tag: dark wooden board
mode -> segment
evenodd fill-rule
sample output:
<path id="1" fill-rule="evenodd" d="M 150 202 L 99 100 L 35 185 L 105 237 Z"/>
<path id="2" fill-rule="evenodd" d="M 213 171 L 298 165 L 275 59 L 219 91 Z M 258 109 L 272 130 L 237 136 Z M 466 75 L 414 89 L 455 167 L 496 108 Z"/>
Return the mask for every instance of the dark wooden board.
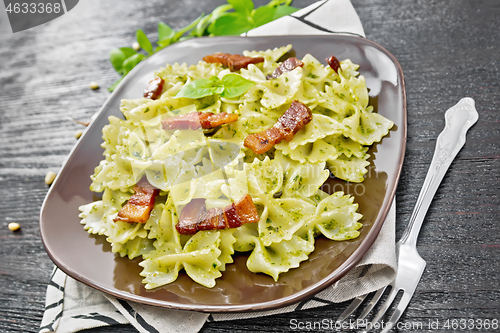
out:
<path id="1" fill-rule="evenodd" d="M 498 234 L 500 208 L 500 144 L 500 31 L 497 26 L 500 15 L 500 2 L 493 0 L 414 1 L 410 0 L 351 0 L 363 24 L 367 37 L 385 47 L 399 59 L 405 75 L 408 111 L 408 138 L 406 156 L 397 195 L 397 239 L 406 226 L 432 157 L 436 138 L 444 126 L 444 112 L 461 98 L 467 96 L 474 98 L 480 115 L 478 123 L 469 131 L 466 144 L 446 175 L 426 218 L 418 243 L 419 252 L 427 262 L 426 270 L 401 323 L 423 323 L 423 332 L 436 332 L 427 327 L 429 320 L 478 319 L 500 319 L 500 244 Z M 224 0 L 149 1 L 87 0 L 79 3 L 79 8 L 52 22 L 15 34 L 0 34 L 0 258 L 0 332 L 37 332 L 43 313 L 46 288 L 52 265 L 41 243 L 38 226 L 38 213 L 47 190 L 43 178 L 48 170 L 57 171 L 75 142 L 73 133 L 81 127 L 69 121 L 67 117 L 84 120 L 96 112 L 109 95 L 106 89 L 118 77 L 107 61 L 111 47 L 131 45 L 138 27 L 153 37 L 158 22 L 163 21 L 178 29 L 193 20 L 202 12 L 209 13 Z M 205 324 L 202 332 L 292 332 L 292 319 L 305 323 L 336 319 L 350 302 L 315 309 L 255 319 Z M 94 329 L 87 332 L 136 332 L 131 325 Z M 6 228 L 9 222 L 19 222 L 23 230 L 13 233 Z M 314 1 L 296 0 L 292 4 L 302 8 Z M 102 87 L 94 92 L 87 87 L 92 80 Z M 415 329 L 399 329 L 398 332 L 411 332 Z M 458 330 L 469 333 L 475 329 Z M 268 2 L 257 0 L 256 5 Z"/>

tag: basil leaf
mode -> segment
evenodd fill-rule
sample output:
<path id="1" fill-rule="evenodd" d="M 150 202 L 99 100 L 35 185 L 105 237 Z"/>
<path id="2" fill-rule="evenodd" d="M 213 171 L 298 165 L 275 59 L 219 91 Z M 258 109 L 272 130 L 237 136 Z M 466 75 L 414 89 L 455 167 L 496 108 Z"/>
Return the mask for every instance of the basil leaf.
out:
<path id="1" fill-rule="evenodd" d="M 215 85 L 214 81 L 210 79 L 200 79 L 194 80 L 187 84 L 183 86 L 181 90 L 176 94 L 175 98 L 188 98 L 195 99 L 208 96 L 215 94 L 215 90 L 217 90 L 218 85 Z"/>
<path id="2" fill-rule="evenodd" d="M 181 37 L 188 31 L 196 27 L 197 25 L 202 19 L 204 15 L 202 14 L 195 20 L 191 23 L 185 27 L 181 29 L 177 32 L 173 38 L 173 42 L 177 41 L 180 37 Z"/>
<path id="3" fill-rule="evenodd" d="M 223 85 L 219 85 L 221 86 L 214 87 L 213 90 L 214 94 L 218 94 L 220 95 L 224 92 L 224 88 L 225 89 Z"/>
<path id="4" fill-rule="evenodd" d="M 223 90 L 224 92 L 224 87 L 220 79 L 216 76 L 212 76 L 209 80 L 213 88 L 212 89 L 213 93 L 216 94 L 222 94 Z"/>
<path id="5" fill-rule="evenodd" d="M 141 54 L 142 53 L 138 53 L 134 55 L 125 60 L 125 61 L 123 64 L 124 75 L 128 74 L 135 66 L 145 58 L 145 55 Z"/>
<path id="6" fill-rule="evenodd" d="M 211 14 L 214 20 L 225 14 L 230 10 L 233 9 L 232 5 L 228 4 L 223 4 L 225 5 L 221 5 L 214 9 L 214 10 Z"/>
<path id="7" fill-rule="evenodd" d="M 137 51 L 130 47 L 121 47 L 120 49 L 123 53 L 125 57 L 125 59 L 127 59 L 133 55 L 134 55 L 138 52 Z"/>
<path id="8" fill-rule="evenodd" d="M 121 50 L 117 48 L 113 48 L 110 52 L 109 58 L 112 65 L 117 72 L 121 72 L 123 66 L 123 62 L 124 62 L 126 58 L 124 54 Z"/>
<path id="9" fill-rule="evenodd" d="M 207 27 L 211 24 L 212 20 L 212 14 L 211 14 L 202 18 L 197 24 L 195 28 L 191 31 L 190 35 L 197 37 L 202 37 Z"/>
<path id="10" fill-rule="evenodd" d="M 282 5 L 288 6 L 292 1 L 293 0 L 271 0 L 266 6 L 272 7 L 276 7 Z"/>
<path id="11" fill-rule="evenodd" d="M 127 74 L 142 60 L 171 44 L 193 37 L 212 35 L 238 35 L 276 19 L 294 12 L 299 9 L 289 6 L 292 0 L 271 0 L 265 5 L 256 8 L 252 0 L 227 0 L 226 4 L 221 5 L 216 8 L 208 16 L 203 14 L 194 21 L 177 32 L 168 25 L 162 22 L 158 23 L 158 41 L 155 42 L 156 49 L 144 32 L 140 29 L 136 31 L 136 39 L 142 49 L 146 51 L 148 55 L 140 53 L 129 47 L 123 47 L 111 50 L 110 55 L 110 61 L 116 71 L 123 76 Z M 225 94 L 231 96 L 237 92 L 232 86 L 225 90 L 221 82 L 215 86 L 211 87 L 207 93 L 214 94 Z M 116 84 L 109 88 L 112 92 Z M 235 12 L 227 12 L 233 10 Z"/>
<path id="12" fill-rule="evenodd" d="M 108 89 L 108 91 L 113 92 L 119 84 L 123 79 L 126 76 L 122 76 L 122 77 L 113 83 Z"/>
<path id="13" fill-rule="evenodd" d="M 213 76 L 209 78 L 209 82 L 215 87 L 221 85 L 221 83 L 220 79 L 216 76 Z"/>
<path id="14" fill-rule="evenodd" d="M 228 98 L 233 98 L 241 95 L 247 91 L 256 84 L 252 81 L 248 80 L 239 75 L 235 74 L 227 74 L 222 78 L 221 82 L 224 86 L 224 90 L 220 96 Z"/>
<path id="15" fill-rule="evenodd" d="M 284 16 L 290 15 L 291 14 L 299 10 L 299 9 L 294 7 L 288 6 L 277 6 L 276 9 L 273 19 L 274 20 L 275 20 Z"/>
<path id="16" fill-rule="evenodd" d="M 250 15 L 254 8 L 254 3 L 250 0 L 227 0 L 230 5 L 234 8 L 236 12 L 243 16 L 250 16 Z"/>
<path id="17" fill-rule="evenodd" d="M 229 13 L 218 18 L 208 29 L 211 34 L 222 36 L 227 35 L 238 35 L 248 31 L 254 27 L 252 23 L 248 21 L 247 17 L 240 15 L 236 13 Z"/>
<path id="18" fill-rule="evenodd" d="M 155 52 L 175 42 L 171 39 L 164 39 L 166 40 L 159 41 L 156 43 L 160 46 L 159 47 L 158 46 Z"/>
<path id="19" fill-rule="evenodd" d="M 252 17 L 254 22 L 256 26 L 260 26 L 270 22 L 274 19 L 275 11 L 276 13 L 276 8 L 274 7 L 262 6 L 260 7 L 259 7 L 253 12 Z"/>
<path id="20" fill-rule="evenodd" d="M 162 41 L 169 40 L 175 35 L 175 30 L 174 30 L 169 26 L 166 24 L 162 22 L 161 21 L 158 25 L 158 41 Z"/>
<path id="21" fill-rule="evenodd" d="M 136 32 L 136 37 L 137 41 L 141 47 L 143 49 L 148 53 L 152 53 L 153 51 L 153 47 L 151 43 L 148 38 L 142 30 L 143 29 L 138 29 Z"/>

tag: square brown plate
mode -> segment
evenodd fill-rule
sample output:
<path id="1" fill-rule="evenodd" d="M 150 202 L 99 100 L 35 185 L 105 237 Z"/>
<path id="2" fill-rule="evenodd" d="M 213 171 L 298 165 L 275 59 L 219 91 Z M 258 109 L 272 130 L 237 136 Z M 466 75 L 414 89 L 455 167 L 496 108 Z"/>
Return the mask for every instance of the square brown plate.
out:
<path id="1" fill-rule="evenodd" d="M 132 71 L 109 98 L 70 154 L 56 180 L 50 189 L 41 210 L 40 221 L 41 236 L 47 252 L 56 265 L 71 277 L 99 290 L 120 298 L 145 304 L 171 308 L 209 312 L 230 312 L 268 309 L 292 304 L 315 294 L 336 281 L 357 264 L 375 240 L 384 222 L 394 197 L 404 157 L 406 138 L 406 102 L 402 69 L 394 56 L 377 44 L 361 37 L 325 35 L 319 36 L 289 36 L 202 38 L 189 40 L 169 47 L 144 61 Z M 342 191 L 355 195 L 355 201 L 359 203 L 359 212 L 364 215 L 361 236 L 352 241 L 336 242 L 320 237 L 315 244 L 316 250 L 299 267 L 281 275 L 277 283 L 268 275 L 251 273 L 245 266 L 246 256 L 235 256 L 235 263 L 228 266 L 214 288 L 210 289 L 199 285 L 182 273 L 176 282 L 152 291 L 147 291 L 141 281 L 139 259 L 131 260 L 112 253 L 104 236 L 89 235 L 80 223 L 78 206 L 94 201 L 94 194 L 89 190 L 90 176 L 102 158 L 102 129 L 108 122 L 107 118 L 111 115 L 122 117 L 119 108 L 121 98 L 139 98 L 156 70 L 168 63 L 183 62 L 194 65 L 204 56 L 217 52 L 236 53 L 240 54 L 245 50 L 264 50 L 292 43 L 295 54 L 300 60 L 307 52 L 323 63 L 325 58 L 334 55 L 340 60 L 348 58 L 360 66 L 359 72 L 366 78 L 371 103 L 377 112 L 392 120 L 396 124 L 382 142 L 374 145 L 369 151 L 371 164 L 367 178 L 362 185 L 331 180 L 323 186 L 326 191 Z"/>

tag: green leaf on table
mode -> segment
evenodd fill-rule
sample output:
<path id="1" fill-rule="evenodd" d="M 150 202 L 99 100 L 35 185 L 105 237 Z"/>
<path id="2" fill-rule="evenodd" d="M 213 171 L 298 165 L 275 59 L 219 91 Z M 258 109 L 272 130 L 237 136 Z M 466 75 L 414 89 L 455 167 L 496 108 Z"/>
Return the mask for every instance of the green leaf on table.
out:
<path id="1" fill-rule="evenodd" d="M 252 16 L 255 26 L 260 26 L 270 22 L 275 19 L 274 18 L 275 12 L 276 11 L 276 7 L 260 6 L 262 7 L 258 7 L 253 13 Z"/>
<path id="2" fill-rule="evenodd" d="M 220 17 L 228 13 L 226 11 L 233 9 L 233 6 L 229 4 L 225 4 L 219 6 L 213 10 L 210 14 L 204 17 L 197 23 L 196 27 L 192 30 L 191 35 L 194 36 L 199 37 L 207 35 L 207 28 Z"/>
<path id="3" fill-rule="evenodd" d="M 122 70 L 123 64 L 126 58 L 124 54 L 121 50 L 117 48 L 113 48 L 110 52 L 109 57 L 111 63 L 114 68 L 118 73 Z"/>
<path id="4" fill-rule="evenodd" d="M 163 41 L 172 39 L 172 36 L 173 38 L 175 34 L 175 30 L 173 29 L 168 25 L 162 22 L 161 21 L 158 25 L 158 41 Z"/>
<path id="5" fill-rule="evenodd" d="M 136 32 L 136 39 L 139 44 L 143 50 L 144 49 L 147 53 L 152 53 L 153 51 L 153 47 L 151 43 L 146 35 L 142 30 L 143 29 L 138 29 Z"/>
<path id="6" fill-rule="evenodd" d="M 222 97 L 229 98 L 233 98 L 241 95 L 247 91 L 256 84 L 252 81 L 248 80 L 239 75 L 235 74 L 227 74 L 222 78 L 221 82 L 224 87 L 224 91 L 221 94 Z"/>
<path id="7" fill-rule="evenodd" d="M 253 10 L 254 9 L 254 5 L 252 1 L 250 0 L 227 0 L 229 4 L 233 7 L 236 12 L 243 16 L 249 16 Z"/>
<path id="8" fill-rule="evenodd" d="M 299 9 L 294 7 L 288 6 L 277 6 L 276 9 L 273 19 L 274 20 L 275 20 L 284 16 L 290 15 L 291 14 L 299 10 Z"/>
<path id="9" fill-rule="evenodd" d="M 108 89 L 108 91 L 113 92 L 122 80 L 123 80 L 124 76 L 122 76 L 122 77 L 113 83 Z"/>
<path id="10" fill-rule="evenodd" d="M 173 43 L 175 43 L 176 42 L 171 39 L 165 39 L 167 40 L 159 41 L 157 42 L 158 46 L 155 51 L 155 52 L 160 50 Z"/>
<path id="11" fill-rule="evenodd" d="M 127 59 L 132 56 L 138 53 L 137 52 L 137 51 L 130 47 L 121 47 L 120 49 L 123 53 L 125 57 L 125 59 Z"/>
<path id="12" fill-rule="evenodd" d="M 289 6 L 292 1 L 293 0 L 271 0 L 266 6 L 274 7 L 281 6 Z"/>
<path id="13" fill-rule="evenodd" d="M 211 34 L 220 36 L 231 35 L 238 35 L 248 31 L 254 27 L 252 23 L 248 21 L 248 18 L 243 16 L 236 13 L 229 13 L 218 18 L 208 29 Z"/>
<path id="14" fill-rule="evenodd" d="M 111 86 L 108 90 L 113 91 L 120 81 L 140 62 L 144 59 L 171 44 L 194 37 L 213 35 L 223 36 L 230 35 L 238 35 L 276 19 L 294 12 L 299 9 L 289 6 L 292 0 L 271 0 L 265 5 L 255 8 L 253 0 L 227 0 L 228 3 L 219 6 L 207 15 L 202 14 L 194 21 L 177 32 L 162 21 L 158 25 L 158 39 L 155 43 L 156 49 L 141 28 L 136 31 L 136 39 L 142 49 L 146 51 L 147 55 L 140 53 L 129 47 L 114 48 L 110 53 L 110 61 L 113 67 L 122 77 Z M 228 85 L 227 90 L 220 81 L 217 86 L 211 81 L 211 87 L 205 87 L 205 93 L 216 94 L 227 96 L 237 96 L 240 91 L 244 92 L 242 87 Z M 189 92 L 193 97 L 194 91 Z M 233 10 L 235 12 L 227 12 Z"/>
<path id="15" fill-rule="evenodd" d="M 206 29 L 212 22 L 212 15 L 210 14 L 211 15 L 204 16 L 197 24 L 195 28 L 191 31 L 190 36 L 199 37 L 203 36 Z"/>
<path id="16" fill-rule="evenodd" d="M 132 56 L 138 53 L 137 52 L 137 51 L 130 47 L 120 47 L 120 51 L 122 51 L 124 56 L 125 56 L 125 60 L 126 60 Z"/>
<path id="17" fill-rule="evenodd" d="M 143 60 L 146 56 L 140 53 L 136 53 L 136 54 L 132 56 L 125 60 L 124 64 L 123 62 L 123 67 L 124 75 L 128 74 L 137 64 Z"/>
<path id="18" fill-rule="evenodd" d="M 202 19 L 204 15 L 202 14 L 195 20 L 191 23 L 185 27 L 179 30 L 174 36 L 172 40 L 172 42 L 175 42 L 181 38 L 185 33 L 194 28 L 195 28 Z"/>

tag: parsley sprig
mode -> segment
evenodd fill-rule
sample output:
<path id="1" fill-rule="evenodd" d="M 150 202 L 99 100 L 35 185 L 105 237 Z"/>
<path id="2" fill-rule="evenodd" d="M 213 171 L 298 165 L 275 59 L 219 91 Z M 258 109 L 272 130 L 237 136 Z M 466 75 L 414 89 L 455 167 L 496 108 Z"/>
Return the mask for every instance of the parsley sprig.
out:
<path id="1" fill-rule="evenodd" d="M 168 25 L 162 22 L 158 23 L 158 41 L 152 42 L 141 29 L 136 31 L 136 40 L 142 50 L 136 50 L 130 47 L 113 48 L 110 52 L 110 61 L 113 67 L 122 77 L 107 89 L 112 92 L 125 76 L 140 62 L 155 53 L 173 43 L 195 37 L 208 36 L 217 36 L 238 35 L 282 17 L 291 14 L 299 9 L 290 6 L 291 0 L 271 0 L 268 4 L 255 8 L 252 0 L 227 0 L 228 4 L 222 5 L 216 8 L 208 15 L 201 14 L 197 19 L 188 25 L 176 31 Z"/>

